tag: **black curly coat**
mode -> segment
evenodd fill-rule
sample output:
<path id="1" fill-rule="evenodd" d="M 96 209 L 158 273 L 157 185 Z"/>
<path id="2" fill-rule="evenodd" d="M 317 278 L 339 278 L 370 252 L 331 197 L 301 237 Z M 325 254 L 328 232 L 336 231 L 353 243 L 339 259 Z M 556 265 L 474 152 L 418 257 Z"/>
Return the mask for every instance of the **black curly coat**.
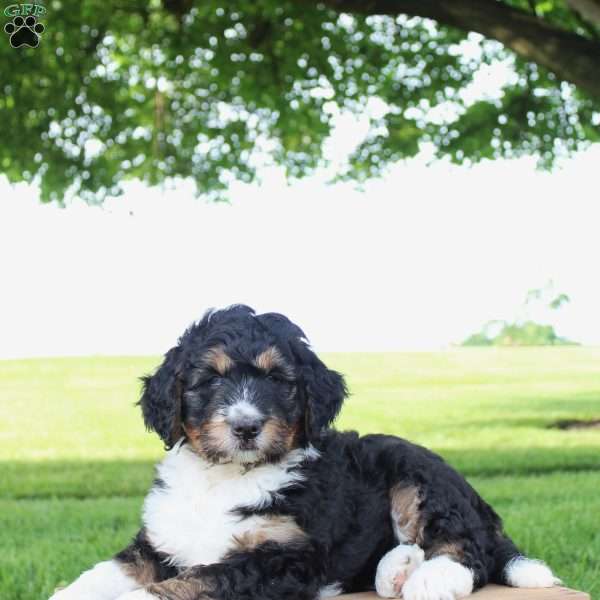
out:
<path id="1" fill-rule="evenodd" d="M 337 432 L 329 428 L 347 394 L 342 376 L 328 369 L 311 350 L 301 329 L 279 314 L 258 315 L 247 306 L 236 306 L 220 311 L 212 311 L 183 335 L 178 345 L 167 353 L 164 363 L 153 376 L 144 379 L 144 393 L 140 402 L 147 426 L 159 433 L 168 448 L 182 437 L 189 445 L 202 436 L 189 433 L 212 419 L 225 401 L 227 386 L 252 378 L 258 410 L 270 416 L 287 435 L 276 439 L 278 452 L 271 454 L 266 449 L 256 461 L 278 461 L 284 449 L 313 447 L 319 454 L 318 460 L 305 460 L 296 467 L 302 476 L 294 483 L 272 493 L 269 503 L 235 508 L 241 520 L 255 515 L 287 517 L 304 533 L 285 542 L 266 539 L 252 547 L 231 551 L 214 564 L 189 566 L 185 569 L 169 565 L 169 556 L 155 550 L 142 529 L 133 544 L 115 557 L 131 573 L 138 574 L 150 593 L 169 600 L 191 600 L 208 597 L 220 600 L 296 599 L 314 600 L 322 588 L 335 582 L 346 592 L 373 589 L 376 566 L 383 555 L 399 543 L 398 532 L 401 528 L 405 543 L 418 543 L 428 558 L 444 554 L 472 570 L 475 589 L 489 582 L 505 583 L 504 566 L 521 553 L 503 532 L 500 518 L 462 477 L 433 452 L 402 439 L 385 435 L 360 436 L 354 432 Z M 267 367 L 268 382 L 251 360 L 267 348 L 273 349 L 274 364 Z M 208 458 L 217 462 L 224 456 L 199 445 Z M 212 367 L 207 375 L 206 351 L 211 351 Z M 393 512 L 397 502 L 404 513 Z"/>

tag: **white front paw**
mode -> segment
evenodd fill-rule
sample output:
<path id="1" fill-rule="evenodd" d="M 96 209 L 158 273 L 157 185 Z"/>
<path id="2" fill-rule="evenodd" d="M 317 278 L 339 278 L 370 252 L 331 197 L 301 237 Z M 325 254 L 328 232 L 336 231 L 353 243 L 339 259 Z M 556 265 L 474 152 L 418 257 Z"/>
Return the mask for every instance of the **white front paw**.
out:
<path id="1" fill-rule="evenodd" d="M 399 545 L 385 555 L 380 561 L 377 567 L 375 582 L 375 587 L 378 595 L 385 598 L 396 598 L 402 596 L 402 588 L 405 582 L 412 573 L 423 563 L 424 557 L 424 551 L 416 544 L 414 545 Z"/>
<path id="2" fill-rule="evenodd" d="M 403 600 L 456 600 L 470 594 L 473 589 L 473 574 L 471 570 L 446 556 L 440 556 L 426 561 L 409 576 L 402 589 Z"/>
<path id="3" fill-rule="evenodd" d="M 157 600 L 157 596 L 150 593 L 143 589 L 139 589 L 129 592 L 118 597 L 117 600 Z"/>

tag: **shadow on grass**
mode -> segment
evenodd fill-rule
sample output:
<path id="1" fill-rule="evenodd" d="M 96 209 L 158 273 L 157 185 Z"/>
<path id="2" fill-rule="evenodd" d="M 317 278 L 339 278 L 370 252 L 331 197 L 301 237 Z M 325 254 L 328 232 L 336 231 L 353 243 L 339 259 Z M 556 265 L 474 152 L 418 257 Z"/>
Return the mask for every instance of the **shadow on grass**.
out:
<path id="1" fill-rule="evenodd" d="M 11 499 L 60 498 L 72 498 L 77 499 L 111 497 L 132 497 L 146 495 L 154 476 L 154 462 L 139 460 L 107 461 L 49 461 L 36 462 L 0 461 L 3 484 L 0 489 L 0 498 Z M 439 448 L 435 449 L 451 464 L 467 477 L 490 477 L 506 475 L 522 476 L 560 472 L 600 471 L 597 447 L 553 448 L 532 447 L 515 449 L 458 449 Z"/>
<path id="2" fill-rule="evenodd" d="M 0 461 L 3 484 L 0 489 L 0 498 L 28 499 L 41 498 L 72 498 L 77 499 L 107 497 L 127 497 L 142 496 L 146 494 L 154 478 L 154 462 L 141 460 L 103 461 L 48 460 L 44 461 Z"/>
<path id="3" fill-rule="evenodd" d="M 598 457 L 598 448 L 594 446 L 579 446 L 571 448 L 558 448 L 536 447 L 501 449 L 450 449 L 438 448 L 437 452 L 443 456 L 445 460 L 466 476 L 489 477 L 508 475 L 520 476 L 549 474 L 559 472 L 600 471 L 600 461 Z"/>

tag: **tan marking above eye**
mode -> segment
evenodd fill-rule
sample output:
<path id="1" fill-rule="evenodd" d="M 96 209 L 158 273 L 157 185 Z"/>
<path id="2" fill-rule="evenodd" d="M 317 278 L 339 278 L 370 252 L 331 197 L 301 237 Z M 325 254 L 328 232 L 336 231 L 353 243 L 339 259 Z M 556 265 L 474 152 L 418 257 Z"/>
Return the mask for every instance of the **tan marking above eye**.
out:
<path id="1" fill-rule="evenodd" d="M 271 346 L 259 354 L 254 361 L 254 365 L 259 369 L 263 371 L 267 374 L 276 369 L 280 370 L 286 377 L 293 377 L 293 369 L 286 361 L 279 351 L 275 346 Z"/>
<path id="2" fill-rule="evenodd" d="M 219 347 L 215 347 L 206 352 L 202 359 L 204 364 L 212 368 L 221 375 L 225 375 L 234 366 L 234 362 L 225 352 L 223 348 Z"/>
<path id="3" fill-rule="evenodd" d="M 277 348 L 273 346 L 271 346 L 259 354 L 255 359 L 254 364 L 260 369 L 267 372 L 271 370 L 275 367 L 280 366 L 283 362 L 283 358 Z"/>

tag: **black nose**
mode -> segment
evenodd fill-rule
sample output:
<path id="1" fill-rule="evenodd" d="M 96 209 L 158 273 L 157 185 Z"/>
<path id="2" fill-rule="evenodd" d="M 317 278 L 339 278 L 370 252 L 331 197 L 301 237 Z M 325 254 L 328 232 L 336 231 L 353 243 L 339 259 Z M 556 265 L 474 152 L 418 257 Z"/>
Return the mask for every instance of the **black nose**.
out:
<path id="1" fill-rule="evenodd" d="M 250 440 L 256 438 L 259 434 L 262 428 L 262 423 L 257 420 L 248 420 L 246 421 L 239 421 L 232 424 L 232 431 L 235 436 L 241 439 L 246 440 Z"/>

